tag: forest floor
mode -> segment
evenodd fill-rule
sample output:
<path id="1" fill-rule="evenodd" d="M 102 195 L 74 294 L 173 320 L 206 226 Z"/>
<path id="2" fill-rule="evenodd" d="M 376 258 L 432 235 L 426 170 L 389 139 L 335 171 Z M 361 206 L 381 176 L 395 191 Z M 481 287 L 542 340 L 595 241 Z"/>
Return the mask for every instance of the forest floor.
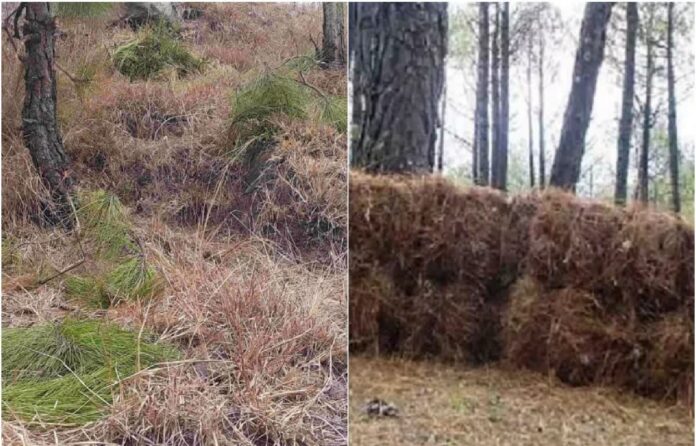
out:
<path id="1" fill-rule="evenodd" d="M 461 368 L 434 363 L 414 362 L 397 359 L 380 359 L 352 356 L 350 362 L 350 437 L 352 445 L 453 445 L 457 444 L 502 445 L 572 445 L 625 446 L 692 445 L 694 441 L 693 414 L 684 406 L 677 406 L 622 394 L 615 390 L 594 387 L 574 388 L 531 372 L 504 370 L 495 366 L 482 368 Z M 376 397 L 398 408 L 397 417 L 370 417 L 364 410 L 366 403 Z"/>
<path id="2" fill-rule="evenodd" d="M 148 292 L 134 297 L 109 291 L 113 262 L 100 254 L 83 218 L 77 230 L 69 232 L 41 222 L 45 194 L 20 136 L 24 73 L 12 46 L 3 41 L 2 92 L 2 223 L 3 360 L 8 348 L 4 333 L 85 319 L 115 326 L 137 336 L 139 367 L 141 338 L 176 348 L 179 358 L 146 366 L 121 379 L 86 422 L 55 422 L 55 407 L 31 407 L 30 414 L 15 412 L 23 395 L 3 401 L 3 445 L 81 444 L 168 445 L 294 444 L 345 445 L 347 433 L 346 230 L 346 128 L 326 111 L 330 105 L 346 116 L 345 70 L 323 68 L 316 62 L 314 42 L 321 41 L 322 9 L 317 5 L 271 4 L 195 4 L 204 14 L 182 24 L 181 43 L 195 56 L 205 60 L 205 70 L 183 76 L 169 69 L 147 80 L 130 80 L 116 69 L 111 58 L 116 49 L 141 35 L 124 26 L 112 26 L 120 11 L 92 18 L 63 17 L 58 19 L 58 117 L 66 148 L 79 182 L 78 195 L 85 198 L 105 190 L 127 236 L 125 257 L 134 248 L 146 274 L 137 280 L 156 282 Z M 252 134 L 240 150 L 240 134 L 250 128 L 235 128 L 230 116 L 243 105 L 239 95 L 246 93 L 246 106 L 266 99 L 255 96 L 271 77 L 302 100 L 316 101 L 300 111 L 257 117 L 249 125 L 263 124 L 263 135 Z M 86 280 L 105 285 L 107 298 L 69 291 Z M 3 396 L 13 385 L 3 365 Z M 50 278 L 74 263 L 78 267 Z"/>

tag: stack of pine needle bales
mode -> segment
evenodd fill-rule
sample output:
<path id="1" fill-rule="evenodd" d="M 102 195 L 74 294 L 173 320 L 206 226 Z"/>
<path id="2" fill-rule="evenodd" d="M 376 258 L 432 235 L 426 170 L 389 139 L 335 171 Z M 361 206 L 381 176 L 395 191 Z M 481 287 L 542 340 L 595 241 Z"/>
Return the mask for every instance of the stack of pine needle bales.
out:
<path id="1" fill-rule="evenodd" d="M 494 361 L 553 374 L 572 385 L 610 385 L 633 390 L 640 394 L 692 402 L 693 388 L 693 228 L 673 215 L 637 209 L 619 209 L 556 191 L 509 197 L 487 188 L 460 188 L 438 177 L 383 177 L 352 173 L 350 184 L 350 331 L 352 351 L 396 354 L 476 363 Z"/>

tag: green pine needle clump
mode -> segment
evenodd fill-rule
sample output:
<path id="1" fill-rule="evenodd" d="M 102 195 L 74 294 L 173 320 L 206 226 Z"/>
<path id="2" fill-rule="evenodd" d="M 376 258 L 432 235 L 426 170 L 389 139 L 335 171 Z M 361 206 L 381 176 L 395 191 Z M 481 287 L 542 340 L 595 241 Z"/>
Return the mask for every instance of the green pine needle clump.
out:
<path id="1" fill-rule="evenodd" d="M 17 417 L 28 423 L 42 423 L 66 425 L 81 425 L 100 418 L 113 400 L 112 396 L 121 380 L 146 367 L 158 363 L 177 359 L 180 355 L 174 347 L 162 344 L 154 344 L 149 334 L 139 338 L 138 333 L 127 331 L 113 325 L 97 321 L 67 319 L 60 323 L 34 326 L 29 328 L 8 328 L 2 331 L 3 417 Z"/>
<path id="2" fill-rule="evenodd" d="M 205 61 L 192 55 L 174 35 L 161 25 L 156 27 L 144 30 L 136 39 L 117 48 L 113 55 L 114 64 L 118 70 L 132 81 L 138 79 L 149 79 L 168 67 L 176 69 L 179 76 L 183 76 L 202 71 L 205 65 Z"/>
<path id="3" fill-rule="evenodd" d="M 345 133 L 347 129 L 347 114 L 348 110 L 346 98 L 335 96 L 331 96 L 326 98 L 320 98 L 318 101 L 317 106 L 319 110 L 319 117 L 320 121 L 330 124 L 340 132 Z"/>
<path id="4" fill-rule="evenodd" d="M 155 293 L 158 287 L 158 283 L 155 271 L 145 263 L 143 258 L 136 257 L 126 261 L 118 266 L 108 275 L 105 286 L 105 290 L 112 298 L 112 300 L 119 300 L 125 298 L 143 298 L 148 297 Z"/>
<path id="5" fill-rule="evenodd" d="M 320 121 L 333 126 L 340 132 L 345 132 L 347 128 L 347 98 L 335 96 L 322 96 L 311 88 L 289 77 L 275 74 L 265 74 L 242 88 L 232 97 L 232 112 L 230 118 L 230 137 L 237 151 L 251 150 L 259 146 L 268 146 L 263 143 L 273 137 L 277 129 L 272 120 L 274 115 L 283 115 L 292 118 L 304 119 L 311 115 Z M 291 61 L 290 65 L 302 65 L 307 61 L 301 62 L 309 56 L 304 56 Z"/>
<path id="6" fill-rule="evenodd" d="M 117 197 L 103 190 L 82 193 L 79 198 L 80 206 L 78 210 L 78 215 L 86 235 L 96 243 L 98 252 L 111 259 L 128 252 L 132 252 L 137 249 L 131 237 L 128 217 L 125 208 Z"/>
<path id="7" fill-rule="evenodd" d="M 302 55 L 292 58 L 286 64 L 287 67 L 291 69 L 303 72 L 306 72 L 319 67 L 319 61 L 316 56 L 312 53 L 308 54 Z"/>
<path id="8" fill-rule="evenodd" d="M 267 74 L 247 85 L 235 94 L 232 101 L 232 113 L 230 119 L 230 126 L 236 145 L 247 144 L 249 140 L 270 137 L 276 130 L 270 119 L 274 114 L 280 114 L 296 118 L 304 118 L 306 114 L 306 108 L 310 98 L 308 93 L 296 82 L 288 78 L 271 74 Z"/>
<path id="9" fill-rule="evenodd" d="M 85 238 L 94 248 L 99 261 L 97 270 L 85 275 L 70 275 L 64 281 L 65 291 L 67 296 L 85 303 L 90 306 L 103 309 L 123 300 L 153 297 L 160 288 L 160 282 L 154 269 L 148 265 L 141 247 L 137 242 L 131 230 L 131 223 L 126 209 L 117 197 L 102 190 L 80 193 L 78 214 Z"/>
<path id="10" fill-rule="evenodd" d="M 56 10 L 56 15 L 59 17 L 82 18 L 89 18 L 100 17 L 112 11 L 115 4 L 108 2 L 55 2 Z"/>

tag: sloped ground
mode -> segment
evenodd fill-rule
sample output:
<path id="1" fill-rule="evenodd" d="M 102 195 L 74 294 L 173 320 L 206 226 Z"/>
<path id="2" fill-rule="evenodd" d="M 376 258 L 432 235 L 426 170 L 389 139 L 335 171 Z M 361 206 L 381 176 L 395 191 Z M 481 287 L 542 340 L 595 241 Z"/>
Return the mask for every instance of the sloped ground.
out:
<path id="1" fill-rule="evenodd" d="M 169 69 L 148 80 L 131 81 L 115 69 L 109 54 L 136 36 L 129 28 L 110 25 L 118 13 L 104 17 L 59 19 L 58 62 L 64 70 L 83 81 L 74 83 L 59 71 L 59 119 L 67 152 L 72 157 L 82 193 L 102 189 L 122 202 L 128 222 L 128 237 L 136 242 L 144 265 L 156 271 L 157 289 L 150 298 L 122 298 L 107 308 L 96 308 L 66 294 L 68 276 L 98 274 L 105 267 L 85 232 L 81 240 L 87 253 L 84 264 L 43 284 L 39 283 L 81 259 L 76 236 L 41 224 L 43 191 L 21 139 L 22 69 L 10 45 L 3 44 L 3 185 L 2 327 L 30 327 L 63 321 L 66 317 L 105 321 L 134 332 L 151 334 L 157 342 L 175 345 L 182 359 L 159 364 L 121 379 L 102 419 L 83 425 L 60 425 L 36 417 L 16 417 L 3 406 L 3 445 L 82 444 L 86 442 L 132 445 L 284 444 L 345 445 L 347 408 L 345 185 L 345 130 L 311 113 L 297 117 L 278 114 L 267 118 L 274 131 L 254 163 L 244 163 L 230 134 L 230 117 L 234 107 L 234 95 L 263 75 L 282 69 L 283 76 L 308 83 L 328 96 L 345 98 L 345 72 L 322 69 L 311 60 L 321 29 L 321 8 L 315 5 L 241 4 L 198 4 L 204 15 L 183 25 L 181 41 L 195 56 L 207 59 L 204 71 L 181 76 Z"/>
<path id="2" fill-rule="evenodd" d="M 506 371 L 495 366 L 482 368 L 453 367 L 434 363 L 368 358 L 355 355 L 350 358 L 350 437 L 352 445 L 429 445 L 564 446 L 569 445 L 627 446 L 690 445 L 694 443 L 693 415 L 684 407 L 626 395 L 606 388 L 572 388 L 552 379 L 522 371 Z M 362 410 L 365 402 L 374 398 L 380 398 L 400 409 L 396 418 L 371 418 Z"/>

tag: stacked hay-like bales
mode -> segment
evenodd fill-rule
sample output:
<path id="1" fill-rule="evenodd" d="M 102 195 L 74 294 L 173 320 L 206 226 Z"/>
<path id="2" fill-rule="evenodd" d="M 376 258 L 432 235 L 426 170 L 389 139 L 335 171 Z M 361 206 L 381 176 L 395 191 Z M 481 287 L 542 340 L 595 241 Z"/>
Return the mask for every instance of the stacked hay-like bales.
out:
<path id="1" fill-rule="evenodd" d="M 628 388 L 642 394 L 691 402 L 693 391 L 693 228 L 673 215 L 637 209 L 619 209 L 553 190 L 510 198 L 486 188 L 460 188 L 438 177 L 376 177 L 353 172 L 350 182 L 350 328 L 351 350 L 472 362 L 502 360 L 505 364 L 551 373 L 573 385 L 599 384 Z"/>

